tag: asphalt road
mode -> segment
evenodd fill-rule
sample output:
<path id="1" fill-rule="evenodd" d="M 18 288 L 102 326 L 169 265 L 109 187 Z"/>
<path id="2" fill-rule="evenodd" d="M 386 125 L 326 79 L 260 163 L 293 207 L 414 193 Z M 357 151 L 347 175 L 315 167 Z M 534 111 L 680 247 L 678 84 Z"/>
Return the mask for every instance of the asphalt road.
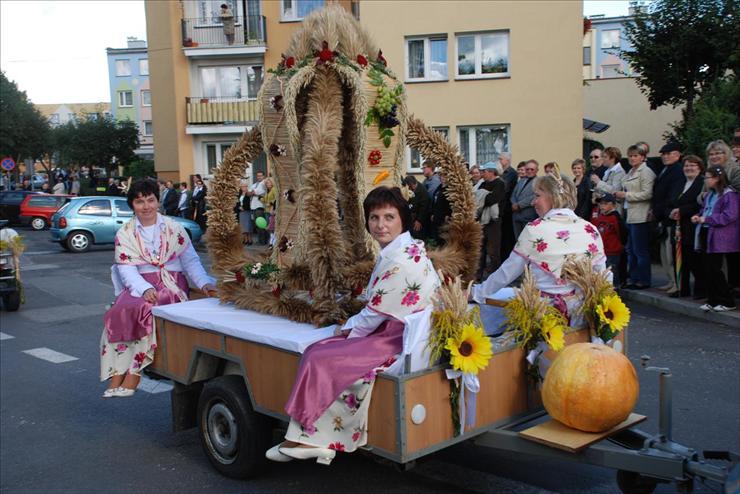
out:
<path id="1" fill-rule="evenodd" d="M 19 229 L 29 247 L 22 261 L 27 301 L 17 313 L 0 312 L 0 491 L 10 493 L 61 492 L 86 493 L 175 492 L 182 493 L 206 491 L 272 493 L 353 492 L 411 493 L 514 492 L 618 493 L 613 470 L 490 450 L 465 443 L 426 457 L 407 473 L 362 454 L 340 455 L 329 468 L 306 462 L 267 464 L 259 478 L 241 482 L 225 478 L 214 471 L 203 454 L 196 431 L 171 433 L 168 384 L 149 382 L 133 398 L 104 400 L 99 397 L 105 387 L 99 380 L 98 346 L 105 307 L 113 298 L 109 272 L 113 247 L 97 247 L 83 255 L 70 254 L 48 241 L 49 233 Z M 674 439 L 697 449 L 740 449 L 740 328 L 730 328 L 634 304 L 629 336 L 629 356 L 638 367 L 640 354 L 650 354 L 654 365 L 671 367 L 674 377 Z M 657 375 L 639 371 L 642 392 L 636 411 L 651 417 L 640 429 L 657 432 Z M 672 487 L 661 485 L 656 492 L 673 492 Z M 696 492 L 715 492 L 698 484 Z"/>

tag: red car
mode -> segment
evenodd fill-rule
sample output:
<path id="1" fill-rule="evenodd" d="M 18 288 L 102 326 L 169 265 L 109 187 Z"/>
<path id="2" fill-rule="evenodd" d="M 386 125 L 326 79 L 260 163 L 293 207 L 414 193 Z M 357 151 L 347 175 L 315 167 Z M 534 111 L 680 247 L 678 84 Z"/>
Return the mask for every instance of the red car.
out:
<path id="1" fill-rule="evenodd" d="M 35 230 L 42 230 L 51 224 L 51 217 L 67 202 L 74 196 L 65 195 L 38 194 L 26 196 L 20 206 L 20 213 L 19 217 L 22 224 L 29 224 Z"/>

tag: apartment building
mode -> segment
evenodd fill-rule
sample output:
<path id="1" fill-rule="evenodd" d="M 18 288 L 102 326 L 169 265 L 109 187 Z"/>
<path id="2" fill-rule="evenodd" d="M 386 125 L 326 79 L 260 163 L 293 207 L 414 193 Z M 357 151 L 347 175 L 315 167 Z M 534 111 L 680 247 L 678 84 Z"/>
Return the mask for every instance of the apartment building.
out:
<path id="1" fill-rule="evenodd" d="M 607 129 L 599 133 L 587 132 L 587 137 L 608 146 L 616 146 L 624 152 L 627 147 L 639 141 L 644 141 L 650 144 L 652 152 L 657 152 L 664 141 L 663 134 L 670 130 L 670 124 L 681 119 L 682 107 L 674 108 L 667 106 L 652 110 L 646 97 L 640 90 L 635 81 L 636 72 L 627 62 L 619 57 L 619 50 L 629 51 L 632 47 L 626 37 L 626 25 L 631 22 L 634 9 L 641 6 L 632 5 L 630 15 L 617 17 L 590 16 L 591 28 L 583 37 L 582 50 L 582 70 L 585 83 L 583 87 L 583 103 L 584 113 L 587 118 L 609 125 Z"/>
<path id="2" fill-rule="evenodd" d="M 362 0 L 337 2 L 353 14 L 374 37 L 393 70 L 406 84 L 409 109 L 418 117 L 448 136 L 472 165 L 495 159 L 503 151 L 512 152 L 514 160 L 534 159 L 567 163 L 582 153 L 582 78 L 579 70 L 582 35 L 582 2 L 569 0 L 542 2 L 500 1 L 402 1 Z M 159 176 L 182 180 L 196 173 L 210 177 L 226 151 L 257 120 L 255 97 L 268 69 L 276 66 L 294 31 L 310 12 L 325 5 L 324 0 L 184 0 L 146 3 L 153 116 L 157 131 L 155 167 Z M 235 34 L 231 45 L 225 34 L 219 12 L 221 3 L 227 3 L 235 18 Z M 406 153 L 407 171 L 418 173 L 424 158 L 409 148 Z M 266 168 L 264 157 L 253 164 L 252 171 Z"/>
<path id="3" fill-rule="evenodd" d="M 83 117 L 88 118 L 103 118 L 111 116 L 110 105 L 108 102 L 97 102 L 93 103 L 71 103 L 49 104 L 36 104 L 35 106 L 48 121 L 52 127 L 59 126 Z"/>
<path id="4" fill-rule="evenodd" d="M 140 40 L 134 37 L 128 37 L 126 48 L 106 48 L 107 56 L 112 115 L 117 120 L 130 120 L 136 123 L 139 128 L 140 147 L 134 151 L 142 159 L 154 159 L 154 131 L 152 113 L 152 94 L 149 83 L 149 64 L 146 41 Z"/>

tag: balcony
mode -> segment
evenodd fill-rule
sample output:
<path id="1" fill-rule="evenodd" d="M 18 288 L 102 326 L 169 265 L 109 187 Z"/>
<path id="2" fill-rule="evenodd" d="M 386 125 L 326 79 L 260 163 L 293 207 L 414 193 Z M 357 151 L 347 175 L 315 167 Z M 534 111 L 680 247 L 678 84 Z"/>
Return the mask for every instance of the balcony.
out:
<path id="1" fill-rule="evenodd" d="M 256 100 L 252 100 L 233 98 L 189 97 L 186 100 L 186 113 L 188 127 L 186 133 L 190 134 L 213 133 L 225 132 L 226 133 L 241 132 L 258 120 Z"/>
<path id="2" fill-rule="evenodd" d="M 224 31 L 223 26 L 218 18 L 188 18 L 182 19 L 182 44 L 185 55 L 192 57 L 201 57 L 213 55 L 229 55 L 262 54 L 266 52 L 266 21 L 264 16 L 253 15 L 244 17 L 235 16 L 235 26 L 233 43 L 229 44 Z"/>

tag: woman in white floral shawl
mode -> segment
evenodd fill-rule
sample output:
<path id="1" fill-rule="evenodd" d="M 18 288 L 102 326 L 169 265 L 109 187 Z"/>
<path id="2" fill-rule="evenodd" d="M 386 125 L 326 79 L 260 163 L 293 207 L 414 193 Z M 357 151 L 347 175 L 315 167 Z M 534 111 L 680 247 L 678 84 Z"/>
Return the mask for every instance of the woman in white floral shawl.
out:
<path id="1" fill-rule="evenodd" d="M 565 261 L 572 257 L 586 256 L 591 259 L 595 269 L 599 271 L 606 269 L 606 258 L 601 237 L 597 229 L 590 223 L 578 217 L 573 210 L 576 204 L 576 189 L 572 181 L 560 174 L 556 167 L 554 174 L 537 177 L 534 183 L 535 198 L 532 203 L 539 217 L 528 224 L 520 235 L 510 257 L 502 264 L 500 268 L 481 284 L 472 286 L 471 299 L 482 304 L 491 295 L 515 281 L 522 274 L 527 265 L 532 266 L 532 273 L 539 289 L 564 316 L 570 319 L 581 302 L 575 290 L 575 285 L 561 277 L 561 269 Z"/>
<path id="2" fill-rule="evenodd" d="M 101 336 L 101 382 L 110 379 L 109 388 L 103 393 L 103 398 L 132 396 L 139 383 L 141 371 L 152 362 L 156 343 L 151 311 L 153 305 L 163 305 L 187 300 L 189 288 L 184 271 L 194 284 L 206 292 L 214 290 L 215 281 L 206 274 L 184 228 L 174 220 L 159 214 L 159 188 L 154 180 L 142 180 L 133 184 L 128 191 L 127 202 L 136 215 L 118 231 L 115 240 L 115 263 L 112 272 L 124 288 L 104 317 L 104 329 Z"/>
<path id="3" fill-rule="evenodd" d="M 304 352 L 293 389 L 285 408 L 291 419 L 286 436 L 286 441 L 270 449 L 265 456 L 274 461 L 316 458 L 319 463 L 329 464 L 337 451 L 350 452 L 367 443 L 367 422 L 371 393 L 376 374 L 389 366 L 403 346 L 404 317 L 427 307 L 439 285 L 439 279 L 425 251 L 423 242 L 413 239 L 408 231 L 413 223 L 410 208 L 398 188 L 378 187 L 369 193 L 363 204 L 367 229 L 382 249 L 366 290 L 367 306 L 335 332 L 336 336 L 315 343 Z"/>

